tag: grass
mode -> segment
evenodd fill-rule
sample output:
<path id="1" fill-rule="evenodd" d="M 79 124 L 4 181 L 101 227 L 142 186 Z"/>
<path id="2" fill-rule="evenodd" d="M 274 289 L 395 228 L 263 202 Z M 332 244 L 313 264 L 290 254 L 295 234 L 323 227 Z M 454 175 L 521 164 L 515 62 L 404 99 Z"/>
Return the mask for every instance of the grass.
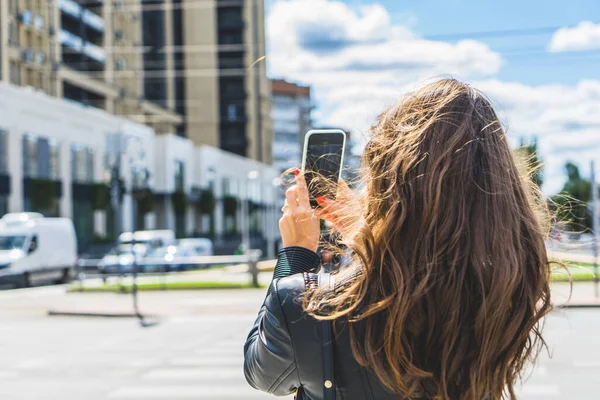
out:
<path id="1" fill-rule="evenodd" d="M 169 282 L 161 283 L 157 282 L 139 283 L 137 286 L 139 291 L 183 290 L 223 289 L 238 289 L 255 288 L 249 283 L 222 282 L 200 281 L 191 281 L 187 282 Z M 71 292 L 131 292 L 132 284 L 105 284 L 101 286 L 96 286 L 82 287 L 77 284 L 72 284 L 67 291 Z M 264 285 L 260 285 L 259 288 L 264 288 Z"/>
<path id="2" fill-rule="evenodd" d="M 571 280 L 576 281 L 593 281 L 594 278 L 593 269 L 592 267 L 580 266 L 568 266 L 568 272 L 563 270 L 558 269 L 552 273 L 552 280 L 556 282 L 567 282 Z"/>

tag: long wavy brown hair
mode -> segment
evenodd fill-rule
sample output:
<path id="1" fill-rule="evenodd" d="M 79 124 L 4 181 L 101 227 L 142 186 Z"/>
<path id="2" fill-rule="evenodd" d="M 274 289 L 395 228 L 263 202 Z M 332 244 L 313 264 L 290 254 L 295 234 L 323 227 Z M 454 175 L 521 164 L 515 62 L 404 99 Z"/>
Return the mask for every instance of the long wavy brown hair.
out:
<path id="1" fill-rule="evenodd" d="M 305 304 L 307 311 L 319 319 L 348 318 L 354 354 L 360 364 L 372 369 L 386 387 L 401 398 L 416 398 L 424 393 L 433 398 L 469 400 L 516 398 L 515 389 L 525 368 L 545 345 L 541 332 L 544 316 L 551 310 L 549 284 L 551 269 L 544 243 L 547 227 L 540 211 L 544 206 L 526 175 L 520 169 L 506 138 L 505 132 L 490 102 L 482 93 L 457 80 L 443 79 L 415 91 L 379 116 L 363 155 L 364 187 L 360 210 L 346 209 L 346 217 L 355 220 L 358 212 L 363 217 L 352 234 L 354 261 L 348 270 L 353 279 L 342 279 L 342 271 L 335 291 L 317 290 L 308 294 Z"/>

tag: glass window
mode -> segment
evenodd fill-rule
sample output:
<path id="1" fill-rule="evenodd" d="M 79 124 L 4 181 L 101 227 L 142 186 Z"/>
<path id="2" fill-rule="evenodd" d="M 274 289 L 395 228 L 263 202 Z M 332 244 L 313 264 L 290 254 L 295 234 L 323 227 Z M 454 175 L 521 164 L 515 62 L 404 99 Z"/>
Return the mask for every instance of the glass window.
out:
<path id="1" fill-rule="evenodd" d="M 184 163 L 181 161 L 175 161 L 175 190 L 177 191 L 181 191 L 185 190 L 185 176 Z"/>
<path id="2" fill-rule="evenodd" d="M 0 236 L 0 250 L 5 250 L 22 249 L 26 240 L 26 236 L 20 235 L 14 236 Z"/>
<path id="3" fill-rule="evenodd" d="M 21 82 L 20 75 L 20 68 L 18 64 L 14 62 L 10 62 L 10 82 L 16 85 L 20 85 L 20 80 Z"/>
<path id="4" fill-rule="evenodd" d="M 74 182 L 85 183 L 89 183 L 93 182 L 94 168 L 93 169 L 94 154 L 92 149 L 86 146 L 72 145 L 71 148 L 71 161 L 72 171 L 71 175 Z"/>
<path id="5" fill-rule="evenodd" d="M 237 180 L 229 178 L 223 178 L 222 183 L 223 181 L 223 196 L 238 196 L 238 184 Z"/>
<path id="6" fill-rule="evenodd" d="M 59 143 L 55 140 L 49 140 L 49 163 L 48 168 L 49 174 L 49 178 L 53 180 L 58 180 L 60 171 L 60 160 L 59 153 L 60 155 Z"/>
<path id="7" fill-rule="evenodd" d="M 213 168 L 209 168 L 208 170 L 207 177 L 208 187 L 212 190 L 214 191 L 216 182 L 216 172 Z"/>
<path id="8" fill-rule="evenodd" d="M 93 182 L 94 180 L 94 153 L 92 149 L 88 148 L 85 154 L 86 154 L 86 177 L 88 182 Z"/>
<path id="9" fill-rule="evenodd" d="M 38 138 L 32 135 L 24 135 L 22 140 L 23 152 L 23 173 L 25 177 L 29 177 L 34 178 L 38 177 L 39 168 L 38 145 Z"/>
<path id="10" fill-rule="evenodd" d="M 8 140 L 8 136 L 6 131 L 0 129 L 0 173 L 6 173 L 7 171 L 8 160 L 7 159 L 8 154 L 7 150 Z"/>
<path id="11" fill-rule="evenodd" d="M 227 110 L 227 116 L 230 121 L 233 120 L 235 120 L 237 117 L 237 108 L 235 104 L 229 104 Z"/>

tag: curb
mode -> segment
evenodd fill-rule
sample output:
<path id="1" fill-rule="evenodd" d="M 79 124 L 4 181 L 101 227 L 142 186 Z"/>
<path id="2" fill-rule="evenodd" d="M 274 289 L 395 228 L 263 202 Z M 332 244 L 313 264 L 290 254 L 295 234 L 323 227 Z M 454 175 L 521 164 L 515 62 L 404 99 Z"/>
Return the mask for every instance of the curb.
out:
<path id="1" fill-rule="evenodd" d="M 600 303 L 566 303 L 568 304 L 564 304 L 556 306 L 556 308 L 562 309 L 575 308 L 573 309 L 582 308 L 600 308 Z"/>
<path id="2" fill-rule="evenodd" d="M 48 310 L 47 315 L 50 316 L 61 316 L 84 317 L 89 317 L 112 318 L 137 318 L 140 316 L 137 314 L 132 312 L 126 313 L 116 313 L 102 312 L 80 311 L 68 311 L 52 310 Z M 148 316 L 144 315 L 144 318 L 151 317 L 149 318 L 153 318 L 156 316 Z"/>

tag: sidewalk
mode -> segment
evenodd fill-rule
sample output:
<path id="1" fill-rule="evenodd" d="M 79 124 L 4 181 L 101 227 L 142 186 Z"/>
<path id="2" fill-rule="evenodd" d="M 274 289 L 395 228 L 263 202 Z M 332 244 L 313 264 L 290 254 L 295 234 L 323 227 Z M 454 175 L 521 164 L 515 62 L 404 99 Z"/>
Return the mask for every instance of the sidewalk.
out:
<path id="1" fill-rule="evenodd" d="M 552 302 L 555 307 L 577 308 L 592 307 L 600 307 L 600 284 L 598 287 L 598 297 L 596 294 L 596 284 L 593 282 L 574 282 L 571 289 L 570 283 L 566 282 L 555 282 L 551 284 L 552 298 Z"/>

